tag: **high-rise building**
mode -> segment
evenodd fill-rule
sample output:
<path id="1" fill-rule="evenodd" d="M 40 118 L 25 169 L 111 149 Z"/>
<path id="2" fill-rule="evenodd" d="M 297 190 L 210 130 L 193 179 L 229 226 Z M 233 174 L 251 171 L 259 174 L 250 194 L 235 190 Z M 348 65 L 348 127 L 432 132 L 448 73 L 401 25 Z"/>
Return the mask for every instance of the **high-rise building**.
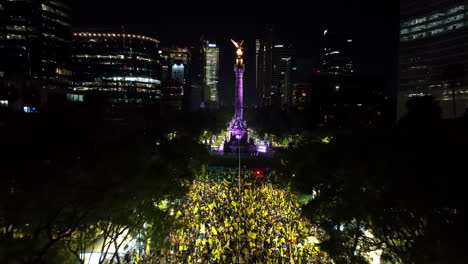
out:
<path id="1" fill-rule="evenodd" d="M 203 98 L 205 103 L 211 106 L 217 105 L 219 102 L 218 77 L 219 79 L 219 49 L 216 43 L 212 41 L 204 40 L 204 68 L 205 68 L 204 73 L 204 94 Z"/>
<path id="2" fill-rule="evenodd" d="M 468 0 L 419 0 L 413 1 L 401 0 L 400 11 L 400 40 L 399 73 L 398 118 L 402 117 L 406 111 L 406 104 L 409 98 L 429 95 L 434 97 L 441 107 L 443 118 L 453 118 L 464 114 L 468 106 Z"/>
<path id="3" fill-rule="evenodd" d="M 112 103 L 126 103 L 149 104 L 154 103 L 160 99 L 161 92 L 160 63 L 159 41 L 150 37 L 132 34 L 114 33 L 104 33 L 76 32 L 73 39 L 73 58 L 74 88 L 66 95 L 70 101 L 80 101 L 99 100 Z"/>
<path id="4" fill-rule="evenodd" d="M 188 77 L 189 66 L 191 58 L 190 52 L 188 48 L 176 47 L 166 47 L 161 49 L 162 53 L 163 65 L 167 65 L 168 73 L 163 80 L 169 79 L 174 81 L 178 81 L 183 83 L 187 81 Z"/>
<path id="5" fill-rule="evenodd" d="M 299 109 L 307 107 L 310 115 L 319 124 L 329 127 L 341 128 L 350 127 L 375 127 L 382 114 L 383 91 L 384 83 L 381 79 L 370 76 L 360 75 L 355 74 L 352 58 L 353 48 L 353 40 L 350 34 L 342 30 L 330 29 L 326 29 L 321 32 L 321 59 L 315 69 L 304 61 L 302 66 L 307 65 L 306 69 L 307 75 L 303 75 L 305 69 L 301 68 L 298 80 L 301 82 L 296 83 L 294 91 L 295 106 Z"/>
<path id="6" fill-rule="evenodd" d="M 285 42 L 275 41 L 272 48 L 272 66 L 271 89 L 273 98 L 272 101 L 273 104 L 282 105 L 292 105 L 292 92 L 293 90 L 292 83 L 295 78 L 296 66 L 296 50 L 292 45 Z"/>
<path id="7" fill-rule="evenodd" d="M 188 48 L 174 47 L 169 47 L 167 48 L 162 48 L 162 64 L 164 74 L 162 80 L 162 101 L 163 105 L 168 107 L 172 110 L 182 110 L 182 108 L 188 109 L 190 108 L 191 94 L 191 86 L 190 71 L 191 55 Z"/>
<path id="8" fill-rule="evenodd" d="M 201 105 L 204 100 L 204 89 L 205 63 L 203 44 L 203 41 L 200 41 L 190 47 L 189 50 L 191 55 L 189 77 L 191 85 L 191 90 L 190 98 L 190 111 L 198 111 Z"/>
<path id="9" fill-rule="evenodd" d="M 16 110 L 22 110 L 29 112 L 47 104 L 54 104 L 64 101 L 66 90 L 72 86 L 71 78 L 72 74 L 70 66 L 71 56 L 71 0 L 30 0 L 28 1 L 0 1 L 0 106 L 8 106 Z"/>
<path id="10" fill-rule="evenodd" d="M 256 80 L 257 102 L 257 106 L 260 107 L 269 106 L 271 103 L 272 87 L 271 89 L 272 79 L 272 57 L 273 35 L 273 28 L 271 25 L 267 25 L 261 36 L 261 38 L 256 40 Z"/>
<path id="11" fill-rule="evenodd" d="M 284 41 L 276 40 L 273 34 L 273 27 L 267 24 L 265 31 L 262 33 L 261 38 L 256 40 L 256 66 L 257 106 L 262 107 L 273 105 L 288 105 L 292 103 L 292 81 L 295 77 L 296 65 L 296 50 L 291 44 Z"/>
<path id="12" fill-rule="evenodd" d="M 350 75 L 354 72 L 353 63 L 351 57 L 351 49 L 353 40 L 350 34 L 342 33 L 334 30 L 324 29 L 322 37 L 322 53 L 319 70 L 321 74 L 338 75 Z"/>

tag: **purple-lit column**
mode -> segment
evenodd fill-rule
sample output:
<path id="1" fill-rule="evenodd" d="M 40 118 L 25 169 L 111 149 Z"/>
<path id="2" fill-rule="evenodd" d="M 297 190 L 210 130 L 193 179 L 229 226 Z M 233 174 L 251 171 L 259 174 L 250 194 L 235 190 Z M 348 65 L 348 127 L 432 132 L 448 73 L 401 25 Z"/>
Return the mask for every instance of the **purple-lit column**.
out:
<path id="1" fill-rule="evenodd" d="M 235 120 L 242 121 L 243 121 L 243 75 L 245 70 L 242 66 L 242 68 L 235 66 L 234 70 L 236 74 L 236 91 L 235 95 L 236 99 L 235 108 Z"/>

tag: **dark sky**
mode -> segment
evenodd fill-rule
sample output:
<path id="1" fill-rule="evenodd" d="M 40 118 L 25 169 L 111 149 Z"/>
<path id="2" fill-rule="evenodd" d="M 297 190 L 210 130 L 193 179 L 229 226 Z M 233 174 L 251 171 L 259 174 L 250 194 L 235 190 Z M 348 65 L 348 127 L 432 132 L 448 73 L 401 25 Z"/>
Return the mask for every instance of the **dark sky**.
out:
<path id="1" fill-rule="evenodd" d="M 234 91 L 234 75 L 232 68 L 234 61 L 234 50 L 229 38 L 246 40 L 247 67 L 245 88 L 248 102 L 252 102 L 255 86 L 255 67 L 254 52 L 255 38 L 267 23 L 274 24 L 275 32 L 278 36 L 296 45 L 298 58 L 305 58 L 312 63 L 317 62 L 317 55 L 320 49 L 319 38 L 323 28 L 334 28 L 352 33 L 356 49 L 353 58 L 358 74 L 384 79 L 389 93 L 396 84 L 396 73 L 398 34 L 399 0 L 363 1 L 342 1 L 334 0 L 312 1 L 281 1 L 280 3 L 271 1 L 176 1 L 135 0 L 131 1 L 115 0 L 76 0 L 74 6 L 75 16 L 74 23 L 78 29 L 101 28 L 105 30 L 120 30 L 124 25 L 127 32 L 139 33 L 160 39 L 162 45 L 175 43 L 188 44 L 196 42 L 203 33 L 207 39 L 214 40 L 220 45 L 220 99 L 225 102 L 231 102 Z"/>

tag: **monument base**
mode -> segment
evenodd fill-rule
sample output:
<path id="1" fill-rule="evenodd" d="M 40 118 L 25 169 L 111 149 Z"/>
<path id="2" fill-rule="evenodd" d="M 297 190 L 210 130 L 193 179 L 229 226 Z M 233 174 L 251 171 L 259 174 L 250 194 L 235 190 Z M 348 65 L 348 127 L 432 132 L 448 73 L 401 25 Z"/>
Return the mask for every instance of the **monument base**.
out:
<path id="1" fill-rule="evenodd" d="M 248 132 L 247 130 L 235 129 L 231 129 L 230 132 L 230 140 L 225 142 L 223 148 L 224 152 L 227 153 L 238 153 L 240 147 L 240 152 L 243 153 L 255 153 L 257 152 L 257 148 L 254 142 L 253 138 L 249 138 L 248 136 Z"/>

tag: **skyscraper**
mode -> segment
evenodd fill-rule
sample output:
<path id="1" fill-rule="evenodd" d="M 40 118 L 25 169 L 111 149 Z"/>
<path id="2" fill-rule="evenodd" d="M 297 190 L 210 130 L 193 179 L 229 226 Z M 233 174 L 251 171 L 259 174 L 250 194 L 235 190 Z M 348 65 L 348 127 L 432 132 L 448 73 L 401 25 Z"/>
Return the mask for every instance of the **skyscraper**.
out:
<path id="1" fill-rule="evenodd" d="M 201 105 L 204 100 L 204 91 L 205 65 L 205 59 L 204 54 L 203 41 L 200 41 L 195 44 L 189 48 L 191 56 L 190 65 L 189 77 L 191 85 L 190 89 L 191 89 L 189 109 L 191 111 L 197 111 L 200 109 Z"/>
<path id="2" fill-rule="evenodd" d="M 441 107 L 443 118 L 452 118 L 463 115 L 468 106 L 468 1 L 434 0 L 420 0 L 414 1 L 402 0 L 400 7 L 400 38 L 399 75 L 398 118 L 402 118 L 406 111 L 406 104 L 409 98 L 429 95 L 434 97 Z"/>
<path id="3" fill-rule="evenodd" d="M 261 34 L 261 38 L 256 40 L 256 65 L 257 107 L 263 107 L 273 105 L 279 105 L 290 104 L 292 101 L 292 81 L 294 78 L 296 55 L 296 51 L 292 44 L 276 39 L 273 34 L 273 29 L 272 25 L 267 25 L 265 31 Z"/>
<path id="4" fill-rule="evenodd" d="M 71 87 L 71 78 L 72 74 L 70 66 L 71 56 L 71 13 L 70 0 L 31 0 L 29 1 L 0 1 L 0 104 L 18 110 L 30 111 L 46 104 L 51 104 L 62 101 L 65 97 L 65 91 Z"/>
<path id="5" fill-rule="evenodd" d="M 271 98 L 272 68 L 272 62 L 273 30 L 272 25 L 267 25 L 266 28 L 261 35 L 261 38 L 256 40 L 256 80 L 257 102 L 257 106 L 260 107 L 269 106 L 271 103 Z"/>
<path id="6" fill-rule="evenodd" d="M 329 29 L 324 29 L 322 37 L 322 54 L 320 64 L 320 74 L 339 75 L 351 75 L 354 71 L 353 63 L 351 57 L 351 49 L 353 40 L 350 34 L 344 33 Z"/>
<path id="7" fill-rule="evenodd" d="M 274 41 L 272 51 L 272 75 L 271 79 L 272 95 L 272 103 L 278 105 L 292 105 L 292 81 L 295 77 L 296 65 L 296 51 L 292 44 L 281 41 Z"/>
<path id="8" fill-rule="evenodd" d="M 159 40 L 144 36 L 132 34 L 116 33 L 78 32 L 74 34 L 73 47 L 73 58 L 74 88 L 67 95 L 69 100 L 76 101 L 84 101 L 92 98 L 112 103 L 126 103 L 149 104 L 154 103 L 159 100 L 161 93 L 160 68 Z"/>
<path id="9" fill-rule="evenodd" d="M 162 55 L 164 76 L 162 79 L 162 103 L 164 106 L 168 106 L 174 110 L 182 110 L 182 108 L 187 110 L 190 108 L 191 94 L 190 63 L 191 65 L 191 54 L 188 48 L 176 47 L 167 47 L 162 49 Z"/>
<path id="10" fill-rule="evenodd" d="M 219 74 L 219 49 L 216 43 L 212 41 L 204 40 L 204 60 L 205 64 L 204 69 L 205 67 L 204 76 L 204 84 L 205 86 L 203 99 L 205 103 L 207 103 L 211 107 L 217 105 L 219 102 L 218 78 Z"/>

